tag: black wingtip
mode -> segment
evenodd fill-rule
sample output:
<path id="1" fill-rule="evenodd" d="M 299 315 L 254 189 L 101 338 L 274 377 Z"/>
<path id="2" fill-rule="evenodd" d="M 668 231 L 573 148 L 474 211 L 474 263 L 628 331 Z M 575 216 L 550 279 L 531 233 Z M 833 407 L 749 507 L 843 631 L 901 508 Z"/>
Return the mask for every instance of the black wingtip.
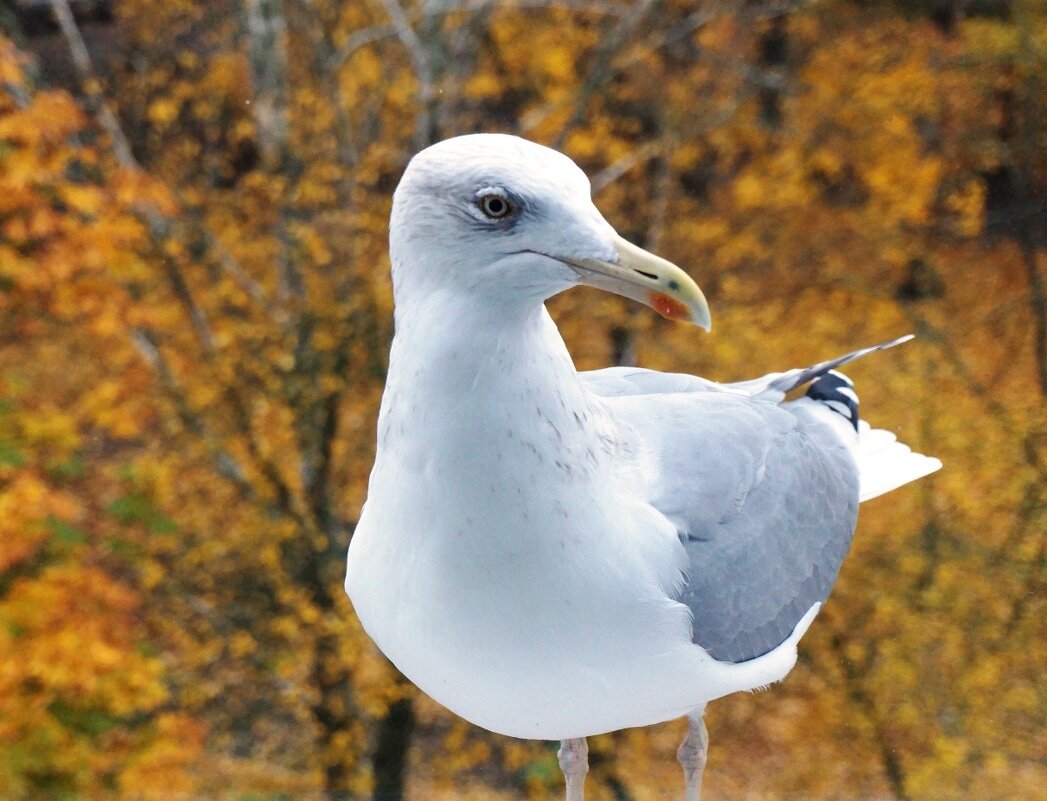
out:
<path id="1" fill-rule="evenodd" d="M 910 333 L 897 338 L 882 343 L 872 347 L 876 350 L 885 350 L 910 341 L 915 339 L 915 334 Z"/>
<path id="2" fill-rule="evenodd" d="M 770 384 L 771 388 L 787 393 L 813 381 L 832 370 L 871 353 L 888 349 L 907 342 L 915 338 L 914 334 L 910 333 L 900 337 L 857 350 L 837 358 L 819 363 L 803 370 L 795 371 L 789 371 Z"/>
<path id="3" fill-rule="evenodd" d="M 812 382 L 806 393 L 807 397 L 824 404 L 832 411 L 846 418 L 857 431 L 859 424 L 859 400 L 854 388 L 853 382 L 845 375 L 834 370 L 830 370 Z"/>

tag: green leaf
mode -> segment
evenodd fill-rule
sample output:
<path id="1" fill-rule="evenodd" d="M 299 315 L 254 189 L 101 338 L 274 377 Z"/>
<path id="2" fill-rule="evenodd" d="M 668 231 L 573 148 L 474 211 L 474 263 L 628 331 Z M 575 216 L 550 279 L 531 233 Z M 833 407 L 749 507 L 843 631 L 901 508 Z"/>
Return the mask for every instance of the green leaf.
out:
<path id="1" fill-rule="evenodd" d="M 0 466 L 22 467 L 26 462 L 26 456 L 12 444 L 4 441 L 0 441 Z"/>
<path id="2" fill-rule="evenodd" d="M 51 477 L 58 481 L 68 481 L 80 478 L 84 476 L 86 472 L 85 464 L 82 458 L 78 453 L 66 459 L 55 461 L 48 465 L 48 472 Z"/>
<path id="3" fill-rule="evenodd" d="M 141 494 L 133 493 L 111 502 L 106 508 L 108 512 L 122 522 L 127 523 L 139 522 L 147 526 L 152 532 L 160 534 L 172 534 L 178 529 L 174 521 L 155 508 L 151 500 Z"/>
<path id="4" fill-rule="evenodd" d="M 119 718 L 94 709 L 76 707 L 61 700 L 54 700 L 48 706 L 48 712 L 67 729 L 82 734 L 93 736 L 101 735 L 121 725 Z"/>
<path id="5" fill-rule="evenodd" d="M 117 499 L 108 504 L 106 508 L 107 512 L 122 522 L 127 523 L 142 521 L 151 511 L 151 506 L 146 498 L 137 494 L 132 494 Z"/>
<path id="6" fill-rule="evenodd" d="M 86 541 L 86 536 L 76 528 L 63 520 L 51 516 L 46 519 L 46 525 L 56 540 L 63 545 L 73 546 L 81 544 Z"/>

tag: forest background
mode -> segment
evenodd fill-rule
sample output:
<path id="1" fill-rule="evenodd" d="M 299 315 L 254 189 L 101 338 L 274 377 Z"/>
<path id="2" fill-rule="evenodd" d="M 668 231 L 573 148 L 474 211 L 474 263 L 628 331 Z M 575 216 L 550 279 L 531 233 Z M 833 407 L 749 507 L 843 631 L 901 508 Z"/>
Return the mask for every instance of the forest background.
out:
<path id="1" fill-rule="evenodd" d="M 399 678 L 362 633 L 341 588 L 344 556 L 365 491 L 392 322 L 385 228 L 392 191 L 411 153 L 445 136 L 478 130 L 514 132 L 565 150 L 591 175 L 596 202 L 623 235 L 685 266 L 708 293 L 717 327 L 709 337 L 597 292 L 574 290 L 551 304 L 581 369 L 627 362 L 733 380 L 815 361 L 911 331 L 918 341 L 853 366 L 867 416 L 946 464 L 939 474 L 868 505 L 833 597 L 804 641 L 798 666 L 783 685 L 710 705 L 709 799 L 1033 799 L 1047 784 L 1044 606 L 1047 507 L 1047 6 L 1040 0 L 242 0 L 10 0 L 0 4 L 0 791 L 2 799 L 554 799 L 562 793 L 553 745 L 490 736 L 445 713 Z M 681 785 L 673 752 L 683 733 L 676 723 L 594 738 L 590 795 L 598 801 L 675 798 Z"/>

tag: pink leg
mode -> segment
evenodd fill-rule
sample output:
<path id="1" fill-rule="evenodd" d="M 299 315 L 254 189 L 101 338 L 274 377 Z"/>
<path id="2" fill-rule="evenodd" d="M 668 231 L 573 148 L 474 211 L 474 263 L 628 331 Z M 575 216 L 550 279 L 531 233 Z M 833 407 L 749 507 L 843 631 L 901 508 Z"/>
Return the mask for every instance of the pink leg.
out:
<path id="1" fill-rule="evenodd" d="M 558 755 L 558 760 L 566 781 L 566 801 L 584 801 L 584 785 L 585 777 L 588 771 L 588 746 L 585 738 L 562 740 Z"/>
<path id="2" fill-rule="evenodd" d="M 677 751 L 677 757 L 684 771 L 685 785 L 684 801 L 700 801 L 702 779 L 707 757 L 708 747 L 708 735 L 704 720 L 704 706 L 689 716 L 689 732 Z"/>

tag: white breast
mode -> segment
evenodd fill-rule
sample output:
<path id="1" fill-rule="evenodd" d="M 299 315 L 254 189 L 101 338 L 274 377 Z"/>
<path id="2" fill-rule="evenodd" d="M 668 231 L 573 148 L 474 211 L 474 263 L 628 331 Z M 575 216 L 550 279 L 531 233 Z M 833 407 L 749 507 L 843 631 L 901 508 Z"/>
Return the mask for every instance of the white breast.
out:
<path id="1" fill-rule="evenodd" d="M 349 551 L 346 587 L 365 630 L 405 675 L 451 711 L 491 731 L 526 738 L 562 739 L 667 720 L 719 695 L 779 679 L 795 660 L 795 641 L 776 660 L 766 657 L 743 666 L 721 665 L 692 643 L 688 608 L 671 599 L 687 563 L 674 526 L 646 502 L 636 479 L 644 455 L 581 388 L 563 345 L 544 312 L 531 331 L 519 332 L 498 349 L 469 349 L 471 339 L 423 348 L 398 332 L 379 429 L 379 449 L 366 504 Z"/>

